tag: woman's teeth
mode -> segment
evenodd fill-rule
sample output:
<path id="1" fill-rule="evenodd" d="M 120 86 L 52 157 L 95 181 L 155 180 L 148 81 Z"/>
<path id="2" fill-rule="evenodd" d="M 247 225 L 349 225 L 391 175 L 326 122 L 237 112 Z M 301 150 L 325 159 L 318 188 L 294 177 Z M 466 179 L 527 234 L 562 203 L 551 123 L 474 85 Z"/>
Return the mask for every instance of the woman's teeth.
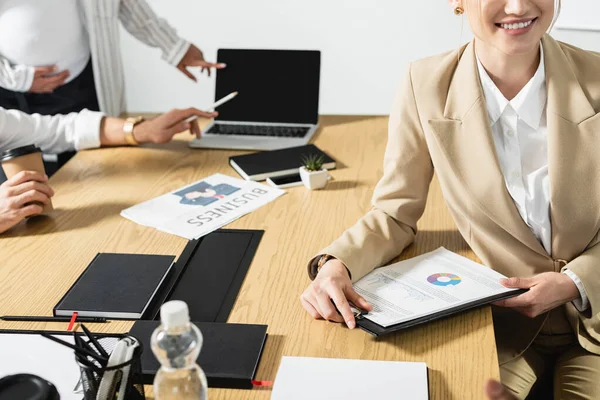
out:
<path id="1" fill-rule="evenodd" d="M 531 20 L 527 22 L 514 23 L 512 24 L 500 24 L 501 28 L 509 30 L 522 29 L 527 27 L 532 24 L 533 20 Z"/>

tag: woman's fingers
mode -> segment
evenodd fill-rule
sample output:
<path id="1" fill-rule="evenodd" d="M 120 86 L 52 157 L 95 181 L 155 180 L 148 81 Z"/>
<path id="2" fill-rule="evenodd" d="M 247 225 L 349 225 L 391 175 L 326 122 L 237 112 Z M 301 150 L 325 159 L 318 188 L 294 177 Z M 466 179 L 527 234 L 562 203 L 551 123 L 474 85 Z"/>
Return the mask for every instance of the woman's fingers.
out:
<path id="1" fill-rule="evenodd" d="M 43 207 L 38 204 L 31 204 L 26 206 L 19 209 L 19 221 L 25 218 L 32 216 L 41 214 L 43 211 Z"/>
<path id="2" fill-rule="evenodd" d="M 373 307 L 371 304 L 370 304 L 351 287 L 347 289 L 346 288 L 345 295 L 346 297 L 351 303 L 360 308 L 367 311 L 372 311 Z"/>
<path id="3" fill-rule="evenodd" d="M 331 297 L 325 292 L 316 295 L 317 305 L 320 313 L 323 318 L 327 320 L 340 323 L 344 321 L 342 317 L 338 312 L 331 301 Z"/>
<path id="4" fill-rule="evenodd" d="M 508 288 L 517 288 L 528 289 L 532 287 L 537 283 L 535 277 L 529 278 L 511 277 L 506 279 L 502 279 L 500 282 L 502 285 Z"/>
<path id="5" fill-rule="evenodd" d="M 190 132 L 198 138 L 202 137 L 201 136 L 201 131 L 198 124 L 198 120 L 196 119 L 190 122 Z"/>
<path id="6" fill-rule="evenodd" d="M 312 304 L 302 296 L 301 295 L 300 301 L 301 299 L 301 303 L 307 312 L 315 319 L 322 319 L 322 316 Z"/>
<path id="7" fill-rule="evenodd" d="M 50 200 L 48 196 L 41 192 L 34 190 L 30 190 L 20 195 L 15 197 L 15 205 L 19 208 L 29 203 L 38 202 L 44 204 L 49 204 Z"/>
<path id="8" fill-rule="evenodd" d="M 343 318 L 349 328 L 352 329 L 356 326 L 354 315 L 350 307 L 349 303 L 341 289 L 335 288 L 331 289 L 330 296 L 334 303 L 337 309 Z"/>
<path id="9" fill-rule="evenodd" d="M 197 78 L 191 73 L 189 72 L 185 66 L 178 66 L 177 68 L 183 73 L 190 79 L 195 82 L 197 82 Z"/>
<path id="10" fill-rule="evenodd" d="M 35 181 L 29 181 L 16 186 L 14 186 L 10 191 L 11 196 L 17 196 L 29 191 L 33 190 L 38 191 L 45 194 L 49 197 L 52 197 L 54 194 L 54 192 L 50 186 L 46 184 Z"/>
<path id="11" fill-rule="evenodd" d="M 533 295 L 531 291 L 522 294 L 518 296 L 496 302 L 494 304 L 498 306 L 504 307 L 515 308 L 528 307 L 532 305 L 533 301 Z"/>
<path id="12" fill-rule="evenodd" d="M 190 123 L 184 121 L 177 124 L 165 130 L 165 137 L 169 139 L 169 140 L 175 135 L 190 129 Z"/>
<path id="13" fill-rule="evenodd" d="M 57 71 L 57 66 L 55 65 L 51 65 L 53 66 L 46 66 L 38 67 L 34 68 L 34 78 L 40 77 L 53 73 Z"/>
<path id="14" fill-rule="evenodd" d="M 6 181 L 2 186 L 15 186 L 19 185 L 28 181 L 35 181 L 44 183 L 48 182 L 48 178 L 46 175 L 36 171 L 21 171 Z"/>

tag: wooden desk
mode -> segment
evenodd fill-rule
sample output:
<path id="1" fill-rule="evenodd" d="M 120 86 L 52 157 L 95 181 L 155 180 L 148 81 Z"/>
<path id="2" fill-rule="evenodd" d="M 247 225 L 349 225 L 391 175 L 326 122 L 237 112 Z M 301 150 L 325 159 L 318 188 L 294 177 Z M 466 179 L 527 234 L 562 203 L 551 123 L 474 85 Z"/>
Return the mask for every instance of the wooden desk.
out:
<path id="1" fill-rule="evenodd" d="M 283 355 L 388 360 L 425 361 L 429 368 L 431 400 L 483 398 L 482 387 L 487 378 L 499 378 L 491 311 L 486 308 L 376 340 L 361 330 L 349 330 L 340 325 L 314 320 L 300 306 L 299 296 L 309 283 L 306 270 L 307 260 L 350 226 L 369 209 L 372 190 L 382 173 L 382 161 L 386 140 L 387 117 L 322 117 L 322 127 L 314 142 L 338 160 L 340 168 L 332 172 L 334 179 L 325 190 L 312 192 L 300 187 L 290 189 L 287 195 L 227 226 L 242 229 L 262 229 L 266 231 L 229 319 L 230 322 L 268 324 L 269 339 L 258 370 L 257 380 L 273 380 Z M 237 176 L 228 165 L 228 156 L 243 152 L 190 150 L 185 143 L 190 135 L 183 135 L 167 146 L 104 149 L 81 152 L 50 180 L 57 194 L 54 198 L 55 213 L 53 218 L 31 220 L 0 236 L 0 315 L 51 315 L 51 309 L 98 252 L 117 252 L 179 254 L 186 243 L 184 239 L 138 225 L 118 215 L 121 210 L 217 172 Z M 456 230 L 443 201 L 438 183 L 434 180 L 416 243 L 403 253 L 404 258 L 442 246 L 477 260 Z M 268 399 L 270 390 L 239 391 L 211 389 L 210 399 Z M 66 329 L 66 324 L 34 323 L 8 323 L 0 321 L 0 329 Z M 94 325 L 94 331 L 127 332 L 133 323 L 121 321 Z"/>

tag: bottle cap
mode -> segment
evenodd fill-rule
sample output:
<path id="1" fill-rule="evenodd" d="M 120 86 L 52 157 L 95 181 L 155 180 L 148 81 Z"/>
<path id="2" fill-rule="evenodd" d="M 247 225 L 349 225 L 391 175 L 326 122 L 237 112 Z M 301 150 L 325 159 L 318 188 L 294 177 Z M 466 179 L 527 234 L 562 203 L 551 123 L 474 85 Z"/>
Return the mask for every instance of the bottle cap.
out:
<path id="1" fill-rule="evenodd" d="M 189 311 L 186 303 L 182 301 L 178 300 L 174 300 L 163 304 L 160 310 L 161 320 L 162 323 L 167 329 L 177 327 L 181 327 L 186 325 L 190 323 Z"/>

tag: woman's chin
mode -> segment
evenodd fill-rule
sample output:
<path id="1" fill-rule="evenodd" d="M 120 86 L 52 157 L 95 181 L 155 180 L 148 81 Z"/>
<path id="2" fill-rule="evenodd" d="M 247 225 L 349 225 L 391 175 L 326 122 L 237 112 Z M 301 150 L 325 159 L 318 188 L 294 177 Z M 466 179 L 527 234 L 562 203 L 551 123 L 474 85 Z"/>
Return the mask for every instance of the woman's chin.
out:
<path id="1" fill-rule="evenodd" d="M 516 40 L 505 40 L 497 41 L 494 47 L 498 49 L 503 53 L 510 56 L 520 56 L 530 54 L 538 51 L 541 38 L 537 40 L 528 41 Z"/>

